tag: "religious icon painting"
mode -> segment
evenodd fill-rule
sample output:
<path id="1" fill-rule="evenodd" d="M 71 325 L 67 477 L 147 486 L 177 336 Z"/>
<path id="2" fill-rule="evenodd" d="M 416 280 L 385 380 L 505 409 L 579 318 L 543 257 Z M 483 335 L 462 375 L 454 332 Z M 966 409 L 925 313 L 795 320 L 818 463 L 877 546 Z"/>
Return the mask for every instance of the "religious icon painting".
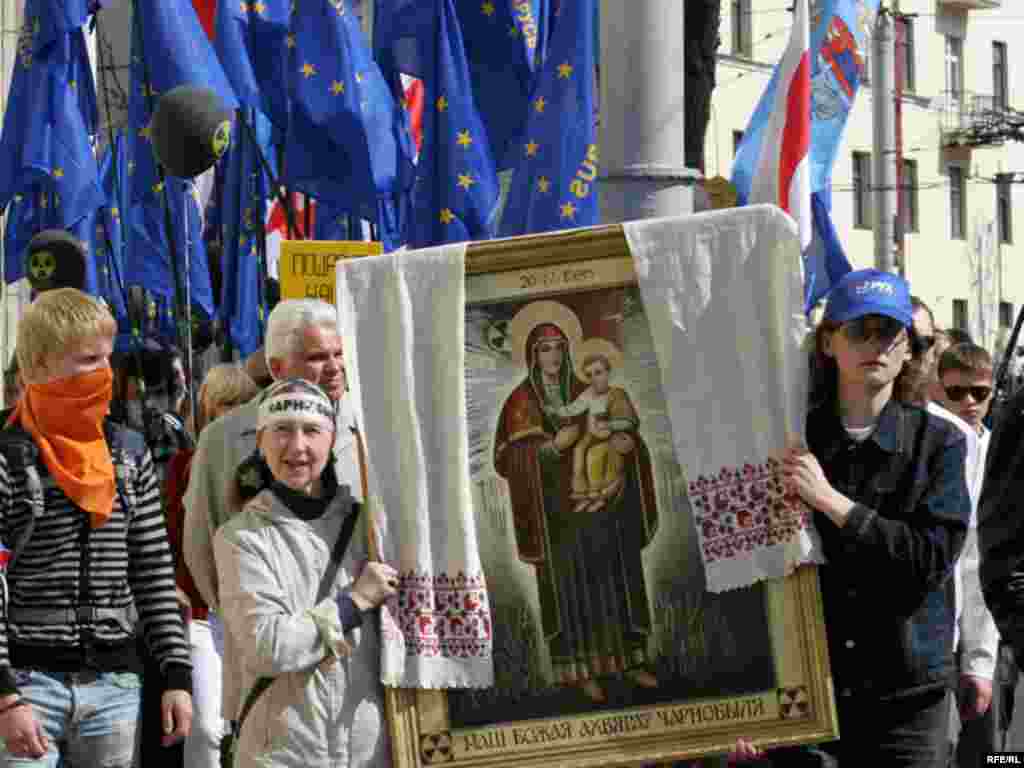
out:
<path id="1" fill-rule="evenodd" d="M 491 602 L 495 686 L 483 690 L 389 690 L 389 712 L 396 763 L 403 768 L 441 763 L 457 766 L 601 766 L 661 763 L 727 751 L 738 736 L 758 738 L 762 743 L 800 743 L 835 738 L 836 728 L 816 571 L 805 566 L 788 578 L 717 593 L 707 591 L 685 469 L 676 454 L 650 326 L 621 227 L 608 227 L 471 245 L 467 255 L 465 354 L 470 464 L 478 539 Z"/>

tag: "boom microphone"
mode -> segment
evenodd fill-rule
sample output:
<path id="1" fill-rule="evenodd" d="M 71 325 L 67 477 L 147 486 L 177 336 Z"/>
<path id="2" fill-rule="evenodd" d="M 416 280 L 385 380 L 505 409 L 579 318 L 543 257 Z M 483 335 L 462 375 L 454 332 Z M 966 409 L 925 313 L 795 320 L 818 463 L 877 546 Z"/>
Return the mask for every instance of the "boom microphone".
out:
<path id="1" fill-rule="evenodd" d="M 69 287 L 83 290 L 85 285 L 86 265 L 86 251 L 83 243 L 65 230 L 57 229 L 48 229 L 37 233 L 30 241 L 25 253 L 25 273 L 33 290 L 38 293 L 53 289 Z"/>
<path id="2" fill-rule="evenodd" d="M 213 165 L 230 145 L 232 114 L 224 108 L 215 92 L 210 89 L 187 85 L 182 85 L 168 91 L 160 96 L 150 124 L 150 135 L 155 156 L 169 175 L 192 179 Z"/>

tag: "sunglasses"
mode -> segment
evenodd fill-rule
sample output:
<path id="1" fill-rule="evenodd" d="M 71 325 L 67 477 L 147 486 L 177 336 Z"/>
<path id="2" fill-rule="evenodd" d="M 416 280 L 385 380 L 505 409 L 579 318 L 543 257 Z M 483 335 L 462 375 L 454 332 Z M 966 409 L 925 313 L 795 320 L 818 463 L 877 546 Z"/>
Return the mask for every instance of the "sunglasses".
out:
<path id="1" fill-rule="evenodd" d="M 952 385 L 944 387 L 945 392 L 951 401 L 958 402 L 964 399 L 968 393 L 971 395 L 975 402 L 982 402 L 988 399 L 992 392 L 992 387 L 983 385 L 971 386 Z"/>
<path id="2" fill-rule="evenodd" d="M 876 339 L 888 346 L 892 346 L 900 332 L 904 330 L 904 326 L 894 319 L 884 316 L 863 316 L 842 324 L 842 331 L 851 342 L 860 344 Z"/>

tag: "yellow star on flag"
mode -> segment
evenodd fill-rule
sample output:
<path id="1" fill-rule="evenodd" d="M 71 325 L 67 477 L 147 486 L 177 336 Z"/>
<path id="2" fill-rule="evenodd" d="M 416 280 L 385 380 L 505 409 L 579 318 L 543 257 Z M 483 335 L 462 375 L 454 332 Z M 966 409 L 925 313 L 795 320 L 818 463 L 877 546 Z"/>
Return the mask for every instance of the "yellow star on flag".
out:
<path id="1" fill-rule="evenodd" d="M 138 136 L 146 140 L 150 140 L 151 134 L 151 130 L 149 125 L 142 127 L 138 132 Z"/>
<path id="2" fill-rule="evenodd" d="M 158 182 L 152 186 L 153 192 L 159 194 L 164 188 L 164 182 Z"/>
<path id="3" fill-rule="evenodd" d="M 341 82 L 336 80 L 331 83 L 331 90 L 332 94 L 337 95 L 344 93 L 345 89 L 345 85 Z"/>
<path id="4" fill-rule="evenodd" d="M 439 218 L 441 222 L 446 225 L 449 224 L 456 218 L 452 211 L 448 208 L 443 208 L 440 213 Z"/>
<path id="5" fill-rule="evenodd" d="M 550 188 L 550 182 L 548 178 L 542 176 L 538 178 L 537 184 L 537 188 L 539 192 L 543 193 L 547 193 Z"/>
<path id="6" fill-rule="evenodd" d="M 77 82 L 74 80 L 70 80 L 69 83 L 70 88 L 74 90 L 75 89 L 77 88 Z"/>
<path id="7" fill-rule="evenodd" d="M 444 95 L 438 97 L 436 101 L 436 107 L 439 112 L 445 112 L 448 106 L 448 102 Z"/>
<path id="8" fill-rule="evenodd" d="M 315 66 L 308 62 L 303 65 L 302 70 L 304 77 L 308 78 L 316 74 L 316 70 Z"/>
<path id="9" fill-rule="evenodd" d="M 539 144 L 531 140 L 530 142 L 525 145 L 526 156 L 531 157 L 536 155 L 539 148 Z"/>
<path id="10" fill-rule="evenodd" d="M 568 79 L 571 75 L 573 71 L 572 65 L 567 62 L 561 64 L 557 67 L 558 71 L 558 75 L 560 79 Z"/>
<path id="11" fill-rule="evenodd" d="M 247 238 L 245 234 L 240 234 L 239 237 L 239 244 L 240 246 L 244 246 L 247 240 Z"/>
<path id="12" fill-rule="evenodd" d="M 117 207 L 112 207 L 110 210 L 110 214 L 112 218 L 116 220 L 117 219 L 119 218 L 119 208 Z"/>
<path id="13" fill-rule="evenodd" d="M 58 167 L 52 170 L 52 175 L 55 179 L 59 179 L 63 178 L 64 174 L 64 170 Z"/>
<path id="14" fill-rule="evenodd" d="M 468 191 L 474 183 L 477 183 L 475 179 L 473 179 L 472 175 L 467 173 L 468 174 L 459 174 L 458 177 L 457 185 L 463 188 Z"/>
<path id="15" fill-rule="evenodd" d="M 355 79 L 357 83 L 362 83 L 364 78 L 362 73 L 360 72 L 356 72 L 355 75 Z"/>
<path id="16" fill-rule="evenodd" d="M 518 29 L 515 25 L 511 25 L 509 28 L 509 33 L 508 33 L 510 37 L 517 37 L 519 33 Z"/>
<path id="17" fill-rule="evenodd" d="M 560 207 L 560 215 L 562 219 L 567 219 L 574 220 L 576 211 L 576 206 L 571 201 L 563 203 Z"/>
<path id="18" fill-rule="evenodd" d="M 493 3 L 488 0 L 482 4 L 481 9 L 482 13 L 488 17 L 492 16 L 495 12 L 495 7 Z"/>
<path id="19" fill-rule="evenodd" d="M 534 102 L 535 111 L 539 113 L 543 113 L 545 109 L 547 103 L 543 96 L 539 96 Z"/>
<path id="20" fill-rule="evenodd" d="M 252 9 L 258 14 L 263 14 L 266 9 L 266 5 L 262 2 L 258 1 L 252 4 Z"/>
<path id="21" fill-rule="evenodd" d="M 289 48 L 293 48 L 297 46 L 296 38 L 295 34 L 291 33 L 286 36 L 286 46 Z"/>
<path id="22" fill-rule="evenodd" d="M 458 133 L 456 142 L 460 146 L 464 147 L 468 147 L 472 144 L 472 140 L 469 129 Z"/>

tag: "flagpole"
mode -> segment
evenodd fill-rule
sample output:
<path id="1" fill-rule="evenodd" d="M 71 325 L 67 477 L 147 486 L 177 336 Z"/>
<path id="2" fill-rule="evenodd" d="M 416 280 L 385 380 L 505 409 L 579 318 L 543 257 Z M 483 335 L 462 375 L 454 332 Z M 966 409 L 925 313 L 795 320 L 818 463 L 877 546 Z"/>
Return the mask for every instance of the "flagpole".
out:
<path id="1" fill-rule="evenodd" d="M 191 373 L 194 369 L 192 326 L 191 278 L 191 263 L 192 234 L 188 206 L 188 197 L 194 193 L 195 187 L 195 179 L 188 179 L 183 186 L 182 195 L 182 209 L 184 213 L 185 241 L 185 303 L 186 309 L 185 340 L 186 348 L 185 355 L 188 362 L 188 376 L 186 383 L 189 395 L 190 412 L 189 420 L 193 435 L 198 437 L 197 422 L 196 423 L 197 405 L 196 389 Z"/>
<path id="2" fill-rule="evenodd" d="M 178 324 L 177 329 L 179 342 L 186 336 L 181 323 L 191 323 L 190 318 L 184 317 L 185 305 L 183 294 L 183 278 L 179 269 L 179 257 L 173 234 L 173 221 L 164 168 L 154 153 L 155 167 L 158 181 L 159 193 L 164 215 L 164 231 L 172 270 L 174 305 Z M 141 40 L 142 32 L 142 17 L 138 0 L 132 0 L 134 42 L 138 43 L 139 53 L 143 69 L 144 89 L 150 121 L 154 112 L 154 104 L 151 73 L 148 64 L 148 58 Z M 184 358 L 186 381 L 191 384 L 193 380 L 192 360 L 187 354 Z"/>
<path id="3" fill-rule="evenodd" d="M 894 78 L 893 73 L 894 55 L 892 25 L 892 19 L 888 10 L 880 7 L 876 20 L 872 54 L 873 158 L 874 218 L 873 222 L 876 266 L 880 270 L 895 272 L 897 268 L 894 258 L 894 224 L 896 184 L 895 119 L 893 107 Z"/>

